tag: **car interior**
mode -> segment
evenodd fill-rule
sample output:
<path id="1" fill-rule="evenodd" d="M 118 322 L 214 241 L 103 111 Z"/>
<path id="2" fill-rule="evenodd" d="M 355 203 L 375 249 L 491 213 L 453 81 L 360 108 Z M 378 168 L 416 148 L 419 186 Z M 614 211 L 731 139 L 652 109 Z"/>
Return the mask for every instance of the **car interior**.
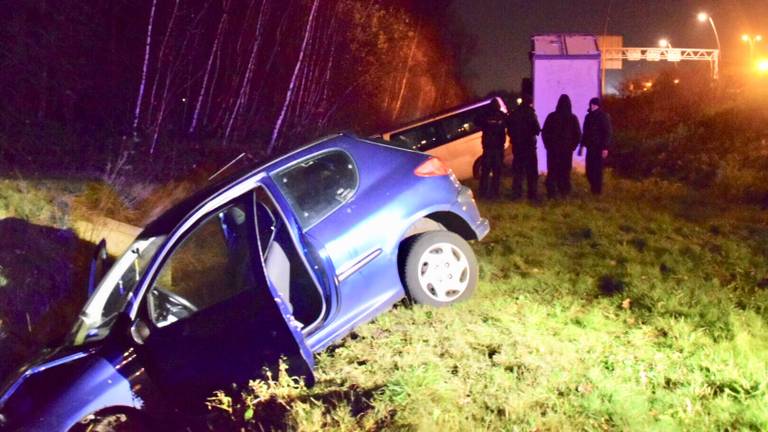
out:
<path id="1" fill-rule="evenodd" d="M 323 311 L 324 300 L 319 288 L 312 277 L 292 238 L 287 225 L 271 198 L 263 189 L 257 189 L 256 216 L 260 245 L 264 258 L 266 274 L 270 281 L 280 294 L 297 321 L 304 326 L 308 326 L 318 320 Z"/>
<path id="2" fill-rule="evenodd" d="M 199 225 L 181 244 L 166 263 L 150 292 L 148 305 L 151 318 L 157 326 L 162 327 L 189 316 L 200 310 L 219 303 L 254 285 L 253 273 L 249 271 L 251 255 L 244 203 L 225 208 Z M 323 312 L 324 299 L 296 246 L 286 223 L 269 194 L 264 189 L 258 189 L 256 209 L 257 233 L 266 276 L 276 289 L 299 325 L 306 329 L 318 320 Z"/>

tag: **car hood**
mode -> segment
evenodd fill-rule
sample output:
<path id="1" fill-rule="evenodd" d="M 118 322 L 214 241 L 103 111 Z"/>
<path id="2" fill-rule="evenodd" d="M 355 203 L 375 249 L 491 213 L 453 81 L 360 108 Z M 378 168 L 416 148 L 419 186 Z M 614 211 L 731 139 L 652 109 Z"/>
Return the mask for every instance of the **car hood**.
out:
<path id="1" fill-rule="evenodd" d="M 0 397 L 0 428 L 5 427 L 12 429 L 29 427 L 38 430 L 65 430 L 84 416 L 107 406 L 121 405 L 136 406 L 141 403 L 132 392 L 129 381 L 102 354 L 103 347 L 79 347 L 66 346 L 44 352 L 35 360 L 23 366 L 5 382 Z"/>

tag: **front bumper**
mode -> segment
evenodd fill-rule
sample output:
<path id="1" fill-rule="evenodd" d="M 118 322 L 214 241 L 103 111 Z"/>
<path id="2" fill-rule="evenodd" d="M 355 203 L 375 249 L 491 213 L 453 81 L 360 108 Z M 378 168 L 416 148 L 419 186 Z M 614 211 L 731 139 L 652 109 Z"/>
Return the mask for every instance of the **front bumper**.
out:
<path id="1" fill-rule="evenodd" d="M 478 240 L 482 240 L 486 236 L 490 230 L 490 225 L 489 221 L 485 218 L 481 218 L 479 222 L 475 224 L 473 228 L 477 234 Z"/>

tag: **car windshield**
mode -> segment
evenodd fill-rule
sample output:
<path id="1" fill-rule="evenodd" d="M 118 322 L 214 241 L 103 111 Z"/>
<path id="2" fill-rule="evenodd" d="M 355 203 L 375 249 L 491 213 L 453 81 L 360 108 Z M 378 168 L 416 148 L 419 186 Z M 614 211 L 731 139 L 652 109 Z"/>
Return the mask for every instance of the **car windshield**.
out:
<path id="1" fill-rule="evenodd" d="M 86 342 L 102 339 L 107 335 L 116 318 L 124 308 L 129 298 L 136 287 L 152 257 L 165 238 L 165 236 L 159 236 L 142 239 L 137 239 L 115 263 L 101 281 L 91 297 L 79 315 L 78 320 L 72 332 L 72 344 L 80 345 Z"/>

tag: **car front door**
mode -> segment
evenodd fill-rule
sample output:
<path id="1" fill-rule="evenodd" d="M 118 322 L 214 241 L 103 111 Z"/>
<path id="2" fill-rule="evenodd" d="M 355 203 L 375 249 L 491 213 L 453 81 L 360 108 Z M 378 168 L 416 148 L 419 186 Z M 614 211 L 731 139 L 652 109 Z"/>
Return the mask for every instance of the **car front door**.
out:
<path id="1" fill-rule="evenodd" d="M 281 356 L 287 360 L 290 373 L 312 382 L 312 356 L 305 344 L 300 331 L 290 320 L 290 313 L 265 276 L 262 253 L 258 242 L 254 194 L 248 193 L 203 216 L 175 241 L 149 285 L 139 320 L 134 326 L 134 337 L 141 341 L 138 349 L 145 357 L 147 375 L 170 397 L 179 396 L 181 402 L 202 401 L 214 391 L 261 376 L 264 369 L 276 370 Z"/>

